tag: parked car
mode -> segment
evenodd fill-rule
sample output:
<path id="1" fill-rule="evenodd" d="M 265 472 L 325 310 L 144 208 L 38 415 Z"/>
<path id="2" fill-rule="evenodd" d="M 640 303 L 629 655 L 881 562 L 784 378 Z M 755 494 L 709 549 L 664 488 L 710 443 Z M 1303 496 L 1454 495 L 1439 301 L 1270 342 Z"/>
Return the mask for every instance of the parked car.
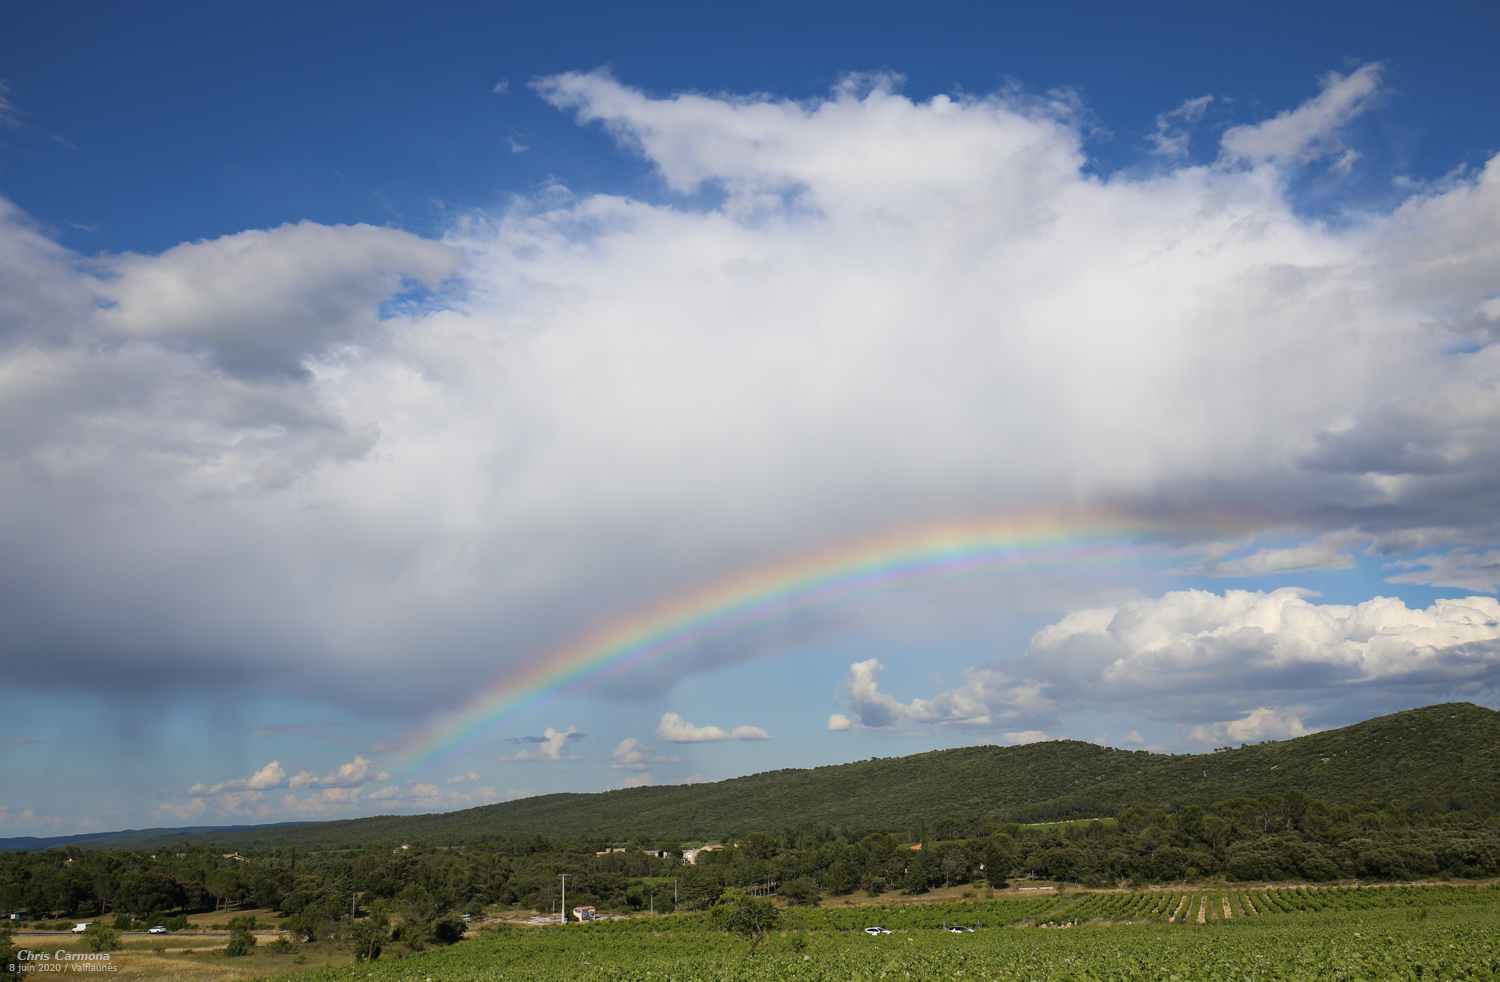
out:
<path id="1" fill-rule="evenodd" d="M 157 925 L 148 929 L 147 933 L 154 934 L 162 934 L 167 933 L 167 929 L 162 925 Z"/>
<path id="2" fill-rule="evenodd" d="M 872 936 L 875 936 L 883 934 L 892 934 L 891 930 L 878 926 L 872 926 L 864 929 L 865 933 Z"/>

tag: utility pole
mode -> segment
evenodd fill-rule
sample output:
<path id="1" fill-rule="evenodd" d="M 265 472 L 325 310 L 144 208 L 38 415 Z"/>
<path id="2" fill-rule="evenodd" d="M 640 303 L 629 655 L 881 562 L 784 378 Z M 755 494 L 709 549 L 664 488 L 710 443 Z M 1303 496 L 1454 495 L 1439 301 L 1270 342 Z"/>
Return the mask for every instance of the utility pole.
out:
<path id="1" fill-rule="evenodd" d="M 566 903 L 566 876 L 569 874 L 559 874 L 562 884 L 562 892 L 561 911 L 562 923 L 565 927 L 568 922 Z"/>

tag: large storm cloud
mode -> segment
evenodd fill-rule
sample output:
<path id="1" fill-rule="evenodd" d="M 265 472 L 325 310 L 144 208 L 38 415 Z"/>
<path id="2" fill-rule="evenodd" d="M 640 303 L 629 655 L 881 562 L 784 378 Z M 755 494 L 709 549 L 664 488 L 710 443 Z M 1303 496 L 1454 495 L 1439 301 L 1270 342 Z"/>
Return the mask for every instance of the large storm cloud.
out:
<path id="1" fill-rule="evenodd" d="M 1328 77 L 1317 99 L 1265 122 L 1226 131 L 1219 159 L 1195 163 L 1164 153 L 1149 170 L 1100 176 L 1091 170 L 1075 104 L 1014 94 L 911 102 L 886 78 L 851 79 L 821 102 L 691 94 L 655 99 L 595 72 L 541 80 L 539 94 L 648 159 L 667 185 L 661 202 L 543 189 L 496 215 L 469 214 L 437 241 L 388 228 L 296 225 L 183 244 L 162 254 L 84 257 L 57 247 L 8 204 L 0 215 L 0 544 L 6 663 L 17 683 L 113 686 L 136 678 L 288 684 L 319 697 L 419 714 L 457 698 L 459 671 L 492 675 L 586 626 L 709 577 L 867 532 L 959 514 L 1102 504 L 1155 515 L 1228 505 L 1270 526 L 1367 536 L 1405 562 L 1411 550 L 1494 543 L 1499 421 L 1500 163 L 1421 189 L 1390 213 L 1306 217 L 1288 189 L 1301 169 L 1351 166 L 1341 128 L 1379 92 L 1379 67 Z M 1440 552 L 1402 575 L 1454 582 L 1454 563 Z M 393 688 L 383 673 L 417 653 L 425 667 Z M 1493 590 L 1485 563 L 1474 560 L 1463 582 Z"/>

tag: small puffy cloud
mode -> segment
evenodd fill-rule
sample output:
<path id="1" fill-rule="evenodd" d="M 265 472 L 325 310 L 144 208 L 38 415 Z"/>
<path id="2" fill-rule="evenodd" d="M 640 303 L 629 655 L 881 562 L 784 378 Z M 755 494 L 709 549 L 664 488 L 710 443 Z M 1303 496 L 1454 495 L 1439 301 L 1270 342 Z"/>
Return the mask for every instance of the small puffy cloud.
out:
<path id="1" fill-rule="evenodd" d="M 1393 567 L 1425 567 L 1389 577 L 1386 582 L 1404 583 L 1482 591 L 1494 593 L 1500 588 L 1500 550 L 1477 552 L 1465 549 L 1456 549 L 1443 554 L 1433 554 L 1410 560 L 1398 560 L 1388 564 Z"/>
<path id="2" fill-rule="evenodd" d="M 512 742 L 536 744 L 537 749 L 533 751 L 521 751 L 515 754 L 497 758 L 501 762 L 556 762 L 581 760 L 581 756 L 565 753 L 568 742 L 583 736 L 573 724 L 565 730 L 561 731 L 551 727 L 545 728 L 543 736 L 539 737 L 532 736 L 517 738 Z"/>
<path id="3" fill-rule="evenodd" d="M 658 738 L 669 742 L 684 743 L 718 742 L 732 740 L 756 741 L 773 739 L 767 731 L 759 727 L 744 725 L 735 727 L 728 731 L 716 726 L 694 726 L 674 711 L 662 715 L 655 733 Z"/>
<path id="4" fill-rule="evenodd" d="M 1309 728 L 1303 724 L 1303 717 L 1309 710 L 1305 707 L 1283 710 L 1276 707 L 1261 707 L 1248 712 L 1240 719 L 1192 728 L 1188 737 L 1195 743 L 1210 744 L 1256 743 L 1268 740 L 1288 739 L 1318 732 L 1318 728 Z"/>
<path id="5" fill-rule="evenodd" d="M 321 777 L 317 776 L 314 772 L 305 770 L 292 777 L 288 783 L 290 788 L 336 788 L 340 789 L 357 788 L 370 781 L 389 780 L 389 775 L 379 771 L 371 761 L 357 754 L 353 761 L 341 765 L 334 771 Z"/>
<path id="6" fill-rule="evenodd" d="M 187 794 L 192 796 L 203 795 L 209 796 L 248 791 L 259 791 L 284 787 L 288 780 L 287 773 L 278 761 L 272 761 L 248 778 L 240 779 L 232 779 L 209 786 L 199 783 L 188 790 Z"/>
<path id="7" fill-rule="evenodd" d="M 1275 161 L 1300 162 L 1344 149 L 1338 137 L 1340 130 L 1357 115 L 1369 108 L 1378 92 L 1382 65 L 1369 63 L 1347 76 L 1334 72 L 1322 78 L 1322 92 L 1309 102 L 1257 124 L 1232 127 L 1223 134 L 1222 147 L 1227 157 L 1255 164 Z"/>
<path id="8" fill-rule="evenodd" d="M 611 769 L 643 770 L 652 763 L 680 762 L 682 757 L 655 754 L 635 737 L 627 737 L 620 742 L 614 750 L 611 757 Z"/>
<path id="9" fill-rule="evenodd" d="M 853 729 L 853 723 L 848 717 L 842 714 L 835 713 L 830 715 L 827 722 L 827 731 L 847 731 Z"/>
<path id="10" fill-rule="evenodd" d="M 617 786 L 620 788 L 629 788 L 650 786 L 656 783 L 653 778 L 649 773 L 636 773 L 622 779 Z"/>
<path id="11" fill-rule="evenodd" d="M 1028 731 L 1007 732 L 1002 735 L 1010 744 L 1018 745 L 1049 741 L 1053 738 L 1046 733 L 1038 730 L 1026 730 Z"/>
<path id="12" fill-rule="evenodd" d="M 453 776 L 446 779 L 445 783 L 449 784 L 470 783 L 477 782 L 480 778 L 480 774 L 475 770 L 471 769 L 465 773 Z"/>
<path id="13" fill-rule="evenodd" d="M 502 79 L 494 85 L 491 90 L 492 94 L 501 95 L 507 92 L 509 84 L 508 79 Z"/>

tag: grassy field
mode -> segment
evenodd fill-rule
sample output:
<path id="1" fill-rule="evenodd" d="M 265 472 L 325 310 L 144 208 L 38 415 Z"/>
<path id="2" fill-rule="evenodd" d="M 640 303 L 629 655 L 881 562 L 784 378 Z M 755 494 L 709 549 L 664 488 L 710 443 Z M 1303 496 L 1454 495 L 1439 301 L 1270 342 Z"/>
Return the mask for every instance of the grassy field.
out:
<path id="1" fill-rule="evenodd" d="M 192 915 L 188 920 L 200 929 L 152 936 L 141 932 L 124 933 L 120 950 L 108 953 L 109 959 L 88 962 L 65 957 L 90 952 L 85 939 L 68 931 L 39 931 L 23 929 L 15 934 L 12 942 L 20 949 L 47 957 L 29 959 L 34 980 L 51 977 L 80 978 L 85 975 L 132 982 L 234 982 L 303 970 L 349 965 L 354 961 L 345 944 L 298 944 L 290 950 L 278 951 L 274 945 L 281 922 L 268 911 L 247 910 L 227 913 Z M 222 929 L 232 916 L 255 915 L 264 930 L 256 931 L 257 945 L 247 957 L 228 958 L 224 953 L 230 934 Z"/>
<path id="2" fill-rule="evenodd" d="M 358 966 L 310 970 L 283 977 L 289 982 L 332 982 L 356 975 L 371 982 L 477 982 L 503 979 L 507 982 L 776 982 L 785 978 L 813 982 L 938 979 L 1049 982 L 1278 980 L 1500 979 L 1500 888 L 1410 887 L 1336 890 L 1248 890 L 1227 888 L 1174 891 L 1109 892 L 1057 898 L 1053 905 L 1009 909 L 1009 924 L 956 935 L 925 924 L 870 938 L 856 927 L 778 931 L 753 952 L 749 942 L 673 918 L 675 930 L 652 932 L 650 924 L 600 931 L 591 926 L 501 931 L 448 948 Z"/>

